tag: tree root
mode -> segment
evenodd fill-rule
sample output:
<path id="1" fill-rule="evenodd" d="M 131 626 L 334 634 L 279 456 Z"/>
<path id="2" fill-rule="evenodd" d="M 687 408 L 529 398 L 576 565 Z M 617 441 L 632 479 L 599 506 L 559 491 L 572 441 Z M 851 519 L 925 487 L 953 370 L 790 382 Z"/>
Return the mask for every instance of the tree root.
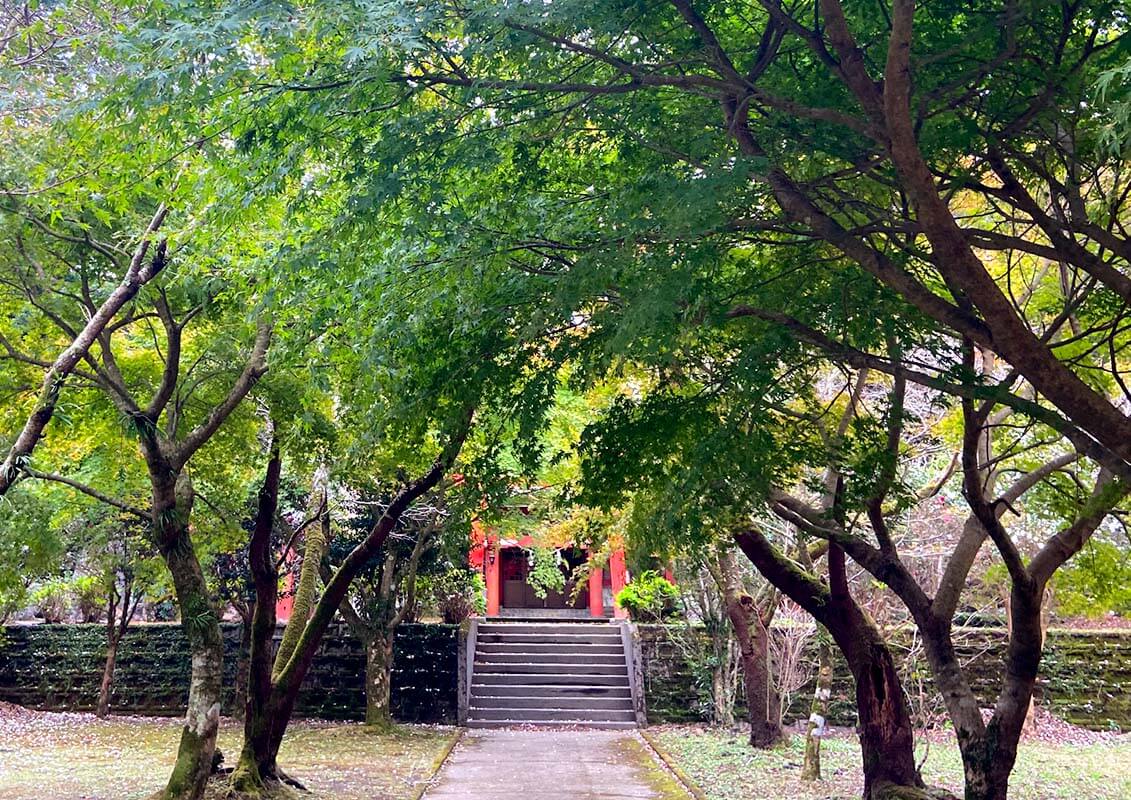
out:
<path id="1" fill-rule="evenodd" d="M 298 800 L 302 794 L 309 793 L 308 789 L 302 782 L 277 767 L 271 775 L 264 775 L 254 768 L 241 763 L 235 769 L 230 771 L 230 778 L 225 782 L 221 797 L 225 800 Z"/>
<path id="2" fill-rule="evenodd" d="M 872 788 L 869 800 L 959 800 L 952 793 L 939 787 L 918 787 L 890 784 L 884 785 Z"/>

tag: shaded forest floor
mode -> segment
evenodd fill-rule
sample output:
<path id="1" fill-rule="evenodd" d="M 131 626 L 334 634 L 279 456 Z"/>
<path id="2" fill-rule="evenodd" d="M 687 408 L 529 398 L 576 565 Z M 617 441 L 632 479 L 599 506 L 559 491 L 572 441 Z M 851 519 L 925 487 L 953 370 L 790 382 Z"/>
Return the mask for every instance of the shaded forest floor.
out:
<path id="1" fill-rule="evenodd" d="M 794 734 L 788 744 L 766 752 L 750 749 L 743 734 L 715 728 L 682 725 L 650 727 L 649 734 L 657 746 L 712 800 L 857 800 L 862 788 L 859 747 L 851 729 L 839 729 L 822 743 L 822 782 L 806 784 L 799 781 L 804 751 L 804 737 Z M 1066 741 L 1052 741 L 1040 736 L 1022 742 L 1010 789 L 1011 800 L 1125 800 L 1131 796 L 1131 735 L 1091 734 L 1085 732 Z M 930 785 L 943 786 L 962 796 L 962 768 L 957 746 L 950 735 L 933 735 L 918 748 L 918 758 L 924 759 L 923 776 Z"/>
<path id="2" fill-rule="evenodd" d="M 171 768 L 181 725 L 179 719 L 115 717 L 102 721 L 88 714 L 28 712 L 8 705 L 0 715 L 0 800 L 127 800 L 145 797 L 161 787 Z M 310 788 L 309 800 L 406 800 L 431 776 L 436 760 L 457 732 L 454 728 L 430 726 L 403 726 L 388 734 L 375 734 L 358 723 L 294 722 L 280 754 L 280 765 Z M 225 719 L 218 742 L 228 766 L 234 762 L 241 739 L 239 723 Z"/>

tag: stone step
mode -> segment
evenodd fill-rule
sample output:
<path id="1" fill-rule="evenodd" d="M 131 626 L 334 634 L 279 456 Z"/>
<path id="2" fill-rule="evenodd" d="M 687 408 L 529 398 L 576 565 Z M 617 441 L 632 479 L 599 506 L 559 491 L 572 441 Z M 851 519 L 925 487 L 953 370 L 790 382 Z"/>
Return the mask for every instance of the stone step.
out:
<path id="1" fill-rule="evenodd" d="M 570 721 L 556 720 L 477 720 L 469 719 L 467 724 L 469 728 L 492 728 L 527 727 L 575 727 L 595 729 L 633 729 L 637 727 L 636 722 L 615 722 L 574 720 Z"/>
<path id="2" fill-rule="evenodd" d="M 474 683 L 470 689 L 473 696 L 501 698 L 516 697 L 543 697 L 565 699 L 632 699 L 628 685 L 571 685 L 529 684 L 508 685 L 504 684 L 486 684 Z"/>
<path id="3" fill-rule="evenodd" d="M 612 618 L 608 616 L 598 617 L 591 616 L 586 612 L 579 612 L 560 614 L 556 611 L 540 610 L 533 613 L 521 613 L 517 610 L 512 609 L 494 617 L 480 618 L 480 624 L 510 624 L 514 623 L 523 624 L 558 624 L 609 625 Z"/>
<path id="4" fill-rule="evenodd" d="M 580 645 L 620 645 L 621 641 L 620 635 L 616 633 L 534 633 L 478 630 L 476 638 L 476 643 L 508 644 L 521 643 L 544 644 Z"/>
<path id="5" fill-rule="evenodd" d="M 620 627 L 611 623 L 525 622 L 490 621 L 478 624 L 469 695 L 468 724 L 472 727 L 504 727 L 512 725 L 568 726 L 636 728 L 634 708 Z"/>
<path id="6" fill-rule="evenodd" d="M 478 624 L 478 632 L 483 633 L 497 633 L 551 635 L 571 634 L 576 635 L 602 635 L 621 636 L 619 627 L 608 623 L 600 624 L 572 623 L 524 623 L 502 622 L 487 622 Z"/>
<path id="7" fill-rule="evenodd" d="M 625 664 L 623 652 L 616 654 L 595 654 L 563 648 L 562 651 L 550 653 L 512 652 L 499 653 L 495 652 L 484 652 L 479 648 L 476 652 L 476 664 L 544 664 L 621 665 Z"/>
<path id="8" fill-rule="evenodd" d="M 543 721 L 587 721 L 632 722 L 635 718 L 633 710 L 612 710 L 571 708 L 566 709 L 494 707 L 489 708 L 469 708 L 469 719 L 478 720 Z"/>
<path id="9" fill-rule="evenodd" d="M 474 692 L 471 696 L 471 707 L 474 716 L 474 709 L 481 708 L 567 709 L 576 709 L 618 711 L 633 711 L 632 697 L 582 696 L 518 696 L 504 697 L 489 695 L 480 695 Z"/>
<path id="10" fill-rule="evenodd" d="M 543 641 L 528 641 L 514 642 L 510 641 L 496 642 L 489 642 L 477 641 L 476 653 L 560 653 L 565 652 L 597 655 L 602 654 L 623 656 L 623 645 L 619 640 L 614 643 L 604 644 L 590 644 L 582 642 L 574 643 L 547 643 Z"/>
<path id="11" fill-rule="evenodd" d="M 532 675 L 564 673 L 582 675 L 622 675 L 627 676 L 627 667 L 623 660 L 618 664 L 566 663 L 536 663 L 522 662 L 516 663 L 491 661 L 487 662 L 475 662 L 474 667 L 475 673 L 504 673 Z"/>
<path id="12" fill-rule="evenodd" d="M 507 685 L 512 686 L 535 685 L 621 686 L 628 687 L 628 674 L 614 675 L 601 675 L 566 673 L 542 674 L 526 674 L 487 672 L 475 671 L 472 685 Z"/>

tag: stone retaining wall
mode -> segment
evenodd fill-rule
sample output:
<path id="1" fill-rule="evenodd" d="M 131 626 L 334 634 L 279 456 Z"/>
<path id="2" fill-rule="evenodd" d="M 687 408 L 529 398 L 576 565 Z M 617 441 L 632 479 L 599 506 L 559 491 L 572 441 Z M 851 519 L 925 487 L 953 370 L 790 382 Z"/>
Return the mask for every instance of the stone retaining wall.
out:
<path id="1" fill-rule="evenodd" d="M 5 627 L 0 635 L 0 700 L 46 710 L 92 710 L 96 702 L 105 654 L 105 631 L 102 625 L 19 625 Z M 131 627 L 122 641 L 111 704 L 116 712 L 155 715 L 180 715 L 186 702 L 189 671 L 188 649 L 181 629 L 177 624 L 138 624 Z M 457 626 L 406 624 L 398 628 L 392 686 L 393 714 L 405 721 L 454 723 L 456 715 Z M 334 719 L 359 719 L 364 717 L 364 655 L 361 643 L 342 625 L 328 631 L 301 691 L 296 708 L 298 715 Z M 225 645 L 223 713 L 231 713 L 240 635 L 239 625 L 223 625 Z"/>
<path id="2" fill-rule="evenodd" d="M 1131 730 L 1131 630 L 1082 631 L 1053 629 L 1049 631 L 1037 689 L 1038 701 L 1069 722 L 1097 730 Z M 709 688 L 671 637 L 689 635 L 685 627 L 640 624 L 639 631 L 644 668 L 649 721 L 654 722 L 681 722 L 705 719 L 709 709 Z M 991 706 L 998 690 L 1004 665 L 1006 644 L 1005 631 L 998 629 L 972 628 L 955 631 L 956 650 L 967 664 L 967 673 L 984 706 Z M 845 666 L 834 649 L 834 686 L 829 718 L 835 724 L 854 725 L 853 684 Z M 807 715 L 813 688 L 812 681 L 797 692 L 788 719 Z M 892 637 L 897 657 L 908 658 L 910 633 L 902 630 Z M 924 681 L 927 691 L 932 691 L 927 664 L 917 661 L 907 666 Z"/>
<path id="3" fill-rule="evenodd" d="M 101 625 L 16 625 L 0 631 L 0 699 L 40 709 L 90 710 L 95 704 L 104 656 L 105 632 Z M 1052 631 L 1049 635 L 1038 688 L 1040 701 L 1061 717 L 1090 728 L 1131 730 L 1131 631 Z M 392 694 L 393 713 L 403 721 L 455 723 L 457 713 L 458 627 L 432 624 L 405 624 L 398 630 Z M 188 681 L 188 653 L 180 627 L 174 624 L 139 624 L 132 627 L 123 642 L 116 675 L 113 706 L 118 713 L 176 715 L 184 708 Z M 639 625 L 648 718 L 653 722 L 695 721 L 707 718 L 709 692 L 671 637 L 687 635 L 683 626 Z M 330 629 L 303 687 L 296 710 L 302 716 L 358 720 L 364 716 L 364 657 L 360 642 L 342 625 Z M 1001 630 L 969 629 L 956 635 L 960 653 L 970 661 L 969 674 L 984 703 L 989 706 L 998 686 L 1004 660 L 1005 635 Z M 837 665 L 830 719 L 837 724 L 853 724 L 852 682 L 842 664 Z M 225 625 L 225 713 L 230 713 L 239 643 L 239 625 Z M 798 690 L 790 717 L 807 716 L 811 685 Z M 915 665 L 930 691 L 925 664 Z"/>

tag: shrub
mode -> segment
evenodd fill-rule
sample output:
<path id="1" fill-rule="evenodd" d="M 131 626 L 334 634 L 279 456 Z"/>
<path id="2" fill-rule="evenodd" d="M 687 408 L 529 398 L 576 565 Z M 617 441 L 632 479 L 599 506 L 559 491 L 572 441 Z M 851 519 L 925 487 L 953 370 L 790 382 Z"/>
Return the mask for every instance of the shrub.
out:
<path id="1" fill-rule="evenodd" d="M 71 599 L 71 585 L 65 580 L 58 579 L 43 583 L 32 592 L 31 599 L 39 614 L 46 623 L 60 623 L 64 621 L 67 615 Z"/>
<path id="2" fill-rule="evenodd" d="M 631 582 L 616 596 L 615 601 L 618 606 L 628 611 L 634 620 L 645 622 L 659 622 L 676 614 L 678 594 L 677 588 L 657 571 L 650 570 L 642 573 Z"/>
<path id="3" fill-rule="evenodd" d="M 75 579 L 72 586 L 73 594 L 82 622 L 87 623 L 97 622 L 102 618 L 106 601 L 106 592 L 103 583 L 99 578 L 92 576 L 85 576 Z"/>
<path id="4" fill-rule="evenodd" d="M 422 585 L 419 590 L 425 604 L 434 608 L 445 624 L 458 624 L 474 614 L 484 614 L 486 609 L 484 580 L 478 571 L 468 568 L 455 567 L 439 574 L 420 578 Z"/>

